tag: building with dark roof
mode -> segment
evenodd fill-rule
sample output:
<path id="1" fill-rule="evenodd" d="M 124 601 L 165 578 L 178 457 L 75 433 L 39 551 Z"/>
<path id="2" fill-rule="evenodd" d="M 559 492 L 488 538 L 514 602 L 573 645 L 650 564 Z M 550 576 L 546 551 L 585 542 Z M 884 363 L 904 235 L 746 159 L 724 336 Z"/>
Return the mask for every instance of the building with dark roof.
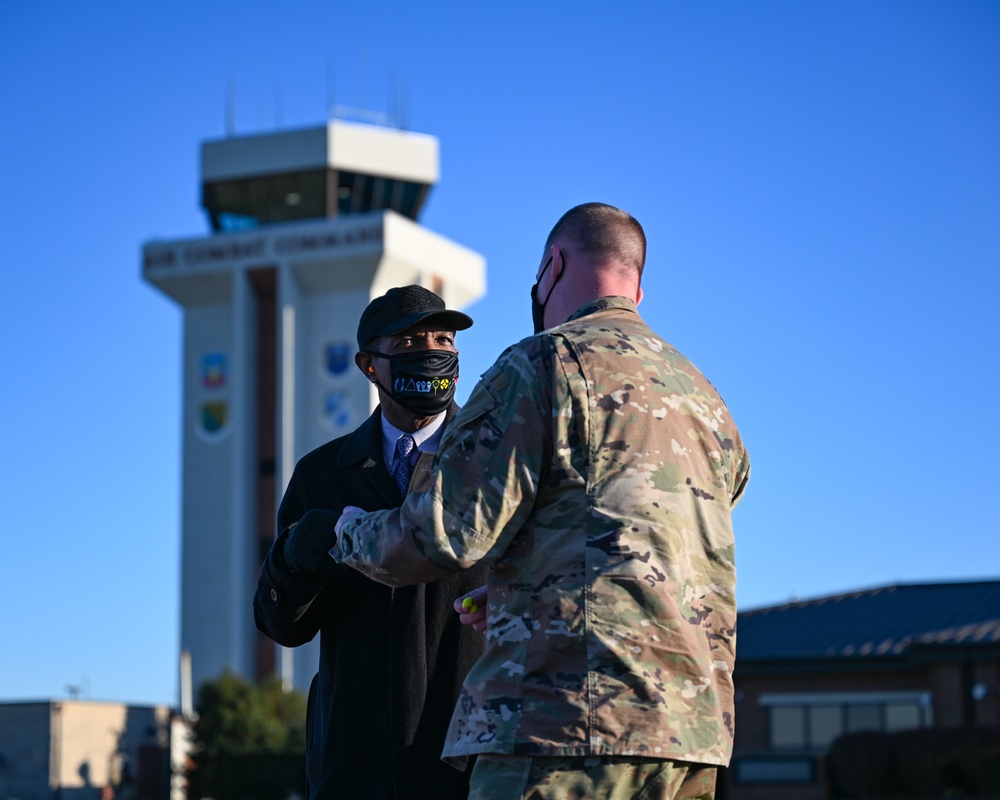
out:
<path id="1" fill-rule="evenodd" d="M 825 756 L 834 740 L 842 734 L 868 730 L 888 732 L 924 728 L 960 730 L 1000 727 L 1000 581 L 894 585 L 742 612 L 739 616 L 735 677 L 737 721 L 734 757 L 720 794 L 732 800 L 808 800 L 825 797 Z"/>

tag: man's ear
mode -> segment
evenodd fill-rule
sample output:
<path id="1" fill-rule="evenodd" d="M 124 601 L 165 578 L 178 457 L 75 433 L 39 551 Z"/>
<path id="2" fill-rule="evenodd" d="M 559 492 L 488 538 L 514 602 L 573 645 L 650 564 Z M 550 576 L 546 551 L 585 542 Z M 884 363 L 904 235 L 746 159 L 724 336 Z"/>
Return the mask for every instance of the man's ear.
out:
<path id="1" fill-rule="evenodd" d="M 552 258 L 552 264 L 549 271 L 550 286 L 554 285 L 562 274 L 565 266 L 565 256 L 562 248 L 557 245 L 553 245 L 550 250 L 550 254 Z"/>
<path id="2" fill-rule="evenodd" d="M 374 382 L 375 378 L 373 362 L 373 357 L 368 353 L 358 351 L 355 356 L 355 362 L 361 372 L 369 381 Z"/>

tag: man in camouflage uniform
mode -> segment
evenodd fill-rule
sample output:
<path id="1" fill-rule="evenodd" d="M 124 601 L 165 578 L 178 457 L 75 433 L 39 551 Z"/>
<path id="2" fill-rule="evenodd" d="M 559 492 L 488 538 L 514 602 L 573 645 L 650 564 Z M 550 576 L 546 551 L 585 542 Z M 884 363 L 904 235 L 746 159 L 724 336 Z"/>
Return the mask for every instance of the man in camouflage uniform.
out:
<path id="1" fill-rule="evenodd" d="M 719 393 L 692 364 L 648 327 L 636 312 L 646 245 L 642 228 L 628 213 L 604 204 L 586 204 L 567 211 L 550 233 L 531 296 L 537 334 L 514 345 L 487 371 L 441 441 L 430 490 L 409 496 L 400 509 L 361 515 L 349 508 L 336 524 L 339 538 L 330 555 L 380 582 L 398 586 L 427 581 L 486 561 L 489 565 L 486 652 L 467 676 L 446 739 L 444 757 L 478 754 L 470 797 L 486 800 L 581 797 L 708 798 L 714 795 L 715 767 L 729 762 L 733 733 L 733 687 L 736 612 L 732 509 L 742 494 L 750 473 L 748 455 Z"/>

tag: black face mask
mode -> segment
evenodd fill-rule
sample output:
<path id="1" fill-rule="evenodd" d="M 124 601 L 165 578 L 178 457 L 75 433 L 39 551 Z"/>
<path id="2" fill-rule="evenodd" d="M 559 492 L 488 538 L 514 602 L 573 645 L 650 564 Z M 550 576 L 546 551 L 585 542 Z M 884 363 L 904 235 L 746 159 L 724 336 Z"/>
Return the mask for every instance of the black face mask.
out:
<path id="1" fill-rule="evenodd" d="M 375 382 L 403 408 L 419 416 L 434 416 L 445 410 L 452 403 L 458 378 L 458 354 L 450 351 L 436 350 L 420 350 L 390 355 L 375 351 L 367 351 L 372 355 L 387 359 L 390 363 L 392 385 L 391 390 Z"/>
<path id="2" fill-rule="evenodd" d="M 532 320 L 535 334 L 539 333 L 545 330 L 544 321 L 544 310 L 550 296 L 558 279 L 552 284 L 544 301 L 540 302 L 537 298 L 537 291 L 539 282 L 552 262 L 551 255 L 548 261 L 536 280 L 530 291 L 532 307 Z"/>

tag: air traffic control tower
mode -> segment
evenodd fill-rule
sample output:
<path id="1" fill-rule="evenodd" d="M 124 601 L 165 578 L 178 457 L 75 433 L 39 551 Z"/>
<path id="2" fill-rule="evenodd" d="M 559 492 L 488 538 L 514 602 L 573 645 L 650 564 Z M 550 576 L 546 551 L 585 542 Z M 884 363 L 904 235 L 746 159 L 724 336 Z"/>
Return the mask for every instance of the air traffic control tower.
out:
<path id="1" fill-rule="evenodd" d="M 482 296 L 486 287 L 484 258 L 420 226 L 415 220 L 439 174 L 438 143 L 433 136 L 333 120 L 323 127 L 208 141 L 201 148 L 202 203 L 211 225 L 211 235 L 191 239 L 149 242 L 143 246 L 143 277 L 183 307 L 183 420 L 181 650 L 190 653 L 193 687 L 229 668 L 252 680 L 276 673 L 305 692 L 318 665 L 318 642 L 287 651 L 256 632 L 250 608 L 260 565 L 275 536 L 275 510 L 298 458 L 322 443 L 353 430 L 373 410 L 378 396 L 354 365 L 357 321 L 367 302 L 394 286 L 416 283 L 437 292 L 450 307 L 463 307 Z"/>

